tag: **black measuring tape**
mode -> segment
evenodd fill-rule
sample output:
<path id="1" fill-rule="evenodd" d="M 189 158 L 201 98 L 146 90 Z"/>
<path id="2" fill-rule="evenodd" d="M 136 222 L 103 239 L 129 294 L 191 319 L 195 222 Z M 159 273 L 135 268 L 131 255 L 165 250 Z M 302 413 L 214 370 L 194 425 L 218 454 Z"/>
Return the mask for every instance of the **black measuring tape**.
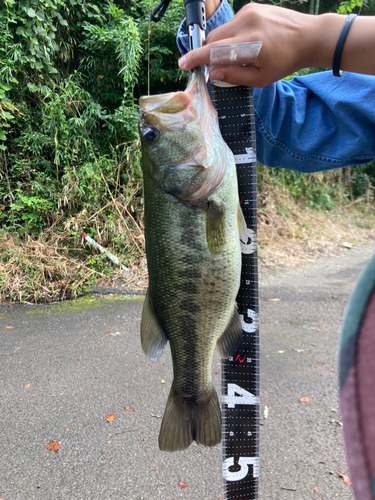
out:
<path id="1" fill-rule="evenodd" d="M 243 323 L 243 344 L 231 358 L 222 360 L 221 370 L 222 398 L 222 435 L 223 481 L 225 500 L 258 500 L 259 464 L 259 313 L 257 251 L 256 235 L 257 221 L 256 196 L 256 159 L 255 126 L 252 89 L 248 87 L 223 87 L 210 83 L 211 99 L 218 113 L 220 129 L 224 140 L 233 152 L 236 162 L 240 202 L 246 222 L 248 234 L 247 244 L 241 244 L 242 252 L 242 268 L 240 289 L 237 298 L 238 309 Z"/>

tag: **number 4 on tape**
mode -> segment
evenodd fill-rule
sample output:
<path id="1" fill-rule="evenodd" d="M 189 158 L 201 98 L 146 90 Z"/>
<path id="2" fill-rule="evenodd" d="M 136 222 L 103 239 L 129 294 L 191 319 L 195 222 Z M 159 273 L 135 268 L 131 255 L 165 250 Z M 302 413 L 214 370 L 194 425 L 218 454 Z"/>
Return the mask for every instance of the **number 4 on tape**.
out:
<path id="1" fill-rule="evenodd" d="M 228 383 L 228 390 L 227 395 L 222 396 L 223 403 L 228 405 L 228 408 L 234 408 L 235 406 L 240 404 L 245 405 L 254 405 L 259 404 L 259 397 L 257 397 L 248 391 L 233 383 Z"/>

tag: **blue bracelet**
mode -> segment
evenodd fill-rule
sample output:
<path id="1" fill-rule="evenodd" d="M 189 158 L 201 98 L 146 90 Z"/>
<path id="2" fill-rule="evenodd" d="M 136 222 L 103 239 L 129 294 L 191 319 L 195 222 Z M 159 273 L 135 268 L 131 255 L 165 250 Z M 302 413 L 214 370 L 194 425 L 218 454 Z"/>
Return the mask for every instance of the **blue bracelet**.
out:
<path id="1" fill-rule="evenodd" d="M 340 69 L 340 65 L 343 48 L 350 28 L 354 20 L 357 16 L 357 14 L 349 14 L 345 21 L 339 36 L 335 50 L 333 60 L 333 64 L 332 68 L 333 72 L 333 75 L 337 77 L 341 77 L 343 73 Z"/>

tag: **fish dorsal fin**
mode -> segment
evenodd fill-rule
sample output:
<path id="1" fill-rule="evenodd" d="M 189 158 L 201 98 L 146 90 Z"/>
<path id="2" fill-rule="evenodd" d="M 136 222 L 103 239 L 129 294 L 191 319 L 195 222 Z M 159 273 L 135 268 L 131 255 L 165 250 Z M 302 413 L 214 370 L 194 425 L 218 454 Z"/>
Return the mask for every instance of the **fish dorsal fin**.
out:
<path id="1" fill-rule="evenodd" d="M 223 334 L 219 338 L 217 341 L 217 348 L 219 355 L 223 358 L 227 358 L 233 355 L 242 343 L 243 337 L 243 332 L 241 319 L 239 314 L 237 308 L 235 308 L 232 318 Z"/>
<path id="2" fill-rule="evenodd" d="M 143 350 L 148 357 L 153 361 L 158 360 L 165 348 L 168 340 L 161 327 L 156 316 L 150 297 L 149 289 L 147 291 L 142 313 L 141 328 L 141 342 Z"/>
<path id="3" fill-rule="evenodd" d="M 239 233 L 239 236 L 241 241 L 246 244 L 248 239 L 247 228 L 247 226 L 246 221 L 241 208 L 240 204 L 238 205 L 237 216 L 237 221 Z"/>
<path id="4" fill-rule="evenodd" d="M 207 215 L 206 228 L 206 237 L 209 250 L 211 254 L 218 254 L 222 250 L 224 246 L 226 241 L 225 226 L 225 214 L 226 208 L 225 203 L 218 203 L 213 200 L 209 200 L 208 203 Z"/>

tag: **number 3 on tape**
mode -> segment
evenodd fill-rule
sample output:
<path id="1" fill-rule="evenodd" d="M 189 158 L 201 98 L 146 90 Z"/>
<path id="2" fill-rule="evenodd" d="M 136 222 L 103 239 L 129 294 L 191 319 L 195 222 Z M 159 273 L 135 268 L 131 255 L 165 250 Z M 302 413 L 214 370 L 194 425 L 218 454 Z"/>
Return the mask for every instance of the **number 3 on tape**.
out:
<path id="1" fill-rule="evenodd" d="M 249 472 L 249 465 L 253 465 L 253 477 L 258 479 L 259 475 L 259 457 L 241 457 L 239 458 L 237 466 L 241 466 L 239 470 L 233 472 L 228 469 L 235 465 L 234 458 L 229 456 L 223 463 L 223 477 L 228 481 L 239 481 L 245 478 Z"/>

